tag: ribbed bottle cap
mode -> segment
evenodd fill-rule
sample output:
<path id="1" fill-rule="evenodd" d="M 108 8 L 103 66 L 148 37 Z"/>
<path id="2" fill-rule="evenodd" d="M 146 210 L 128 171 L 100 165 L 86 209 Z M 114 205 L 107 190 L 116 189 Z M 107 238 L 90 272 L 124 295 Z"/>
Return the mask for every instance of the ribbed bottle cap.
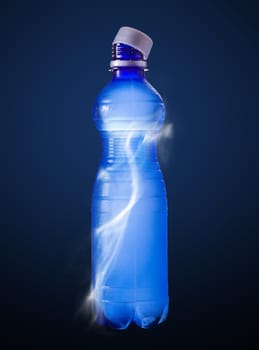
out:
<path id="1" fill-rule="evenodd" d="M 139 30 L 136 29 L 131 27 L 124 26 L 119 29 L 119 30 L 114 39 L 112 44 L 120 43 L 131 46 L 132 47 L 138 50 L 142 53 L 145 60 L 147 60 L 148 57 L 150 53 L 153 43 L 152 39 L 147 35 Z"/>

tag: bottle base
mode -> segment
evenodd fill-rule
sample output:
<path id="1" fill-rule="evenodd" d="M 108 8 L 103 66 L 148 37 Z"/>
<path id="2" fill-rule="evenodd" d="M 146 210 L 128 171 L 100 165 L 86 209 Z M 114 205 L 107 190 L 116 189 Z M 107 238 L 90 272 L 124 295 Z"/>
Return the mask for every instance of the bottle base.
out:
<path id="1" fill-rule="evenodd" d="M 96 309 L 96 321 L 99 325 L 103 326 L 107 326 L 110 328 L 118 330 L 124 330 L 128 328 L 131 324 L 135 323 L 139 327 L 145 329 L 151 328 L 165 321 L 168 313 L 168 302 L 163 304 L 159 302 L 149 301 L 144 301 L 132 303 L 121 302 L 119 303 L 105 301 L 101 301 Z"/>

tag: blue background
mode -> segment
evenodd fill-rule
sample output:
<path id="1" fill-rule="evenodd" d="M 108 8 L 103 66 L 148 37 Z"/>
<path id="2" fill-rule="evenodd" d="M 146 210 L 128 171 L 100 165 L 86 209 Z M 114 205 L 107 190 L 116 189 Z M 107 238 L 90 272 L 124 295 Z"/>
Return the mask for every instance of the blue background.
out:
<path id="1" fill-rule="evenodd" d="M 240 336 L 250 336 L 249 340 L 256 341 L 259 305 L 258 292 L 258 176 L 258 30 L 258 7 L 256 1 L 160 1 L 156 3 L 141 1 L 122 2 L 54 1 L 26 1 L 1 2 L 1 77 L 1 185 L 1 318 L 4 335 L 1 339 L 10 343 L 61 344 L 85 348 L 90 344 L 167 342 L 196 345 L 208 340 L 227 339 L 230 345 Z M 155 42 L 149 60 L 148 79 L 162 95 L 167 107 L 167 121 L 174 123 L 174 138 L 166 144 L 169 154 L 167 162 L 161 163 L 167 186 L 169 206 L 169 251 L 170 313 L 167 321 L 156 329 L 145 331 L 133 328 L 121 333 L 89 327 L 88 317 L 76 312 L 89 287 L 90 279 L 90 210 L 91 192 L 101 153 L 101 142 L 92 120 L 92 106 L 96 95 L 111 77 L 108 68 L 111 52 L 111 41 L 121 25 L 133 26 L 149 34 Z"/>

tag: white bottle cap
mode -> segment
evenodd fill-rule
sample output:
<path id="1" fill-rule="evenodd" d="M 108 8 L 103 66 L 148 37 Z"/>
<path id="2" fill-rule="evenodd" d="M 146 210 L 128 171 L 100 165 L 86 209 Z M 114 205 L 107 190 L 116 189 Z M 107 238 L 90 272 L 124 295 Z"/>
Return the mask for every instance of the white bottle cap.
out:
<path id="1" fill-rule="evenodd" d="M 148 57 L 152 47 L 153 43 L 152 39 L 147 35 L 139 30 L 136 29 L 131 27 L 124 26 L 119 29 L 119 30 L 114 39 L 112 44 L 120 43 L 131 46 L 132 47 L 136 49 L 142 53 L 145 60 L 147 60 Z"/>

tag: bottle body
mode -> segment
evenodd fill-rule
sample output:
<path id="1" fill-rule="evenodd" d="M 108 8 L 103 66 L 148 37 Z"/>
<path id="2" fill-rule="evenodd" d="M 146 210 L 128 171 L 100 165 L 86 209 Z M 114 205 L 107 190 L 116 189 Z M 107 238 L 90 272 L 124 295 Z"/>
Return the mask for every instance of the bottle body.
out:
<path id="1" fill-rule="evenodd" d="M 92 276 L 94 307 L 99 323 L 108 323 L 112 328 L 124 329 L 132 322 L 143 328 L 148 328 L 163 321 L 166 317 L 168 306 L 167 257 L 167 205 L 165 185 L 156 154 L 156 136 L 164 120 L 164 105 L 160 96 L 145 79 L 140 69 L 123 67 L 117 71 L 114 78 L 97 97 L 94 110 L 94 120 L 103 140 L 103 152 L 93 191 L 92 202 Z"/>

